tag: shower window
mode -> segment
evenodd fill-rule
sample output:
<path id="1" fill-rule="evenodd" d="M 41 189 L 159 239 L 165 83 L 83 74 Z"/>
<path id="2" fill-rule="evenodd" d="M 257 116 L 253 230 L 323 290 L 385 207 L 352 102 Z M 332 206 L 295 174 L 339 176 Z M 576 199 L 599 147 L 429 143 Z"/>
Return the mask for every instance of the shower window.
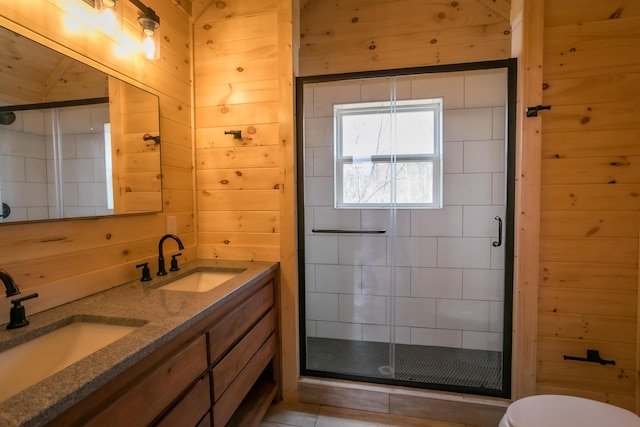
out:
<path id="1" fill-rule="evenodd" d="M 344 104 L 334 106 L 335 133 L 335 204 L 337 208 L 378 208 L 390 206 L 393 200 L 397 207 L 430 208 L 441 208 L 442 158 L 442 98 L 388 102 Z"/>

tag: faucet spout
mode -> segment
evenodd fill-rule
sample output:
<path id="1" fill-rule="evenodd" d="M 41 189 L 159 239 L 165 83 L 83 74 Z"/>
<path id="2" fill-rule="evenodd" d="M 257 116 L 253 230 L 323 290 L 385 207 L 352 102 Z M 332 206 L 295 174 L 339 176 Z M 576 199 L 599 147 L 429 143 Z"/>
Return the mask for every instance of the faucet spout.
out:
<path id="1" fill-rule="evenodd" d="M 20 291 L 12 277 L 4 270 L 0 269 L 0 280 L 3 282 L 6 289 L 6 296 L 9 297 L 20 294 Z"/>
<path id="2" fill-rule="evenodd" d="M 161 238 L 159 242 L 158 253 L 159 254 L 158 259 L 158 271 L 157 275 L 159 276 L 168 275 L 165 268 L 163 252 L 163 247 L 164 241 L 170 238 L 176 241 L 180 250 L 184 250 L 183 244 L 179 238 L 175 235 L 171 234 L 166 234 Z"/>

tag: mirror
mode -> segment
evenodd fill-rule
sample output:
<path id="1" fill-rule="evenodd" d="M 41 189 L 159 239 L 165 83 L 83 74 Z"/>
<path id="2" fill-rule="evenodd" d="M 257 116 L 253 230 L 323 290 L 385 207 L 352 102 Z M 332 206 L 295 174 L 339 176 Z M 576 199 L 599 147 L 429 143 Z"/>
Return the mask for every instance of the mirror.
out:
<path id="1" fill-rule="evenodd" d="M 0 217 L 2 223 L 154 212 L 162 211 L 161 172 L 158 97 L 6 29 L 0 27 L 0 170 L 0 201 L 3 207 Z"/>

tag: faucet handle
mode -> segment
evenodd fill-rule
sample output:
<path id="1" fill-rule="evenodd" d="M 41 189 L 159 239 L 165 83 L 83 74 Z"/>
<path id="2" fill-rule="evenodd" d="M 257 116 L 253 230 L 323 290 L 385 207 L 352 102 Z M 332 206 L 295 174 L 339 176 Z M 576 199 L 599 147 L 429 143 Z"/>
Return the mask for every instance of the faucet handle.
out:
<path id="1" fill-rule="evenodd" d="M 144 281 L 148 281 L 152 280 L 151 274 L 150 273 L 150 269 L 148 266 L 148 261 L 147 263 L 143 263 L 136 265 L 136 268 L 142 268 L 142 276 L 140 280 L 144 282 Z"/>
<path id="2" fill-rule="evenodd" d="M 172 255 L 170 271 L 177 271 L 179 270 L 178 263 L 177 259 L 175 258 L 182 255 L 182 253 L 177 253 L 179 254 Z"/>
<path id="3" fill-rule="evenodd" d="M 24 306 L 21 305 L 21 302 L 30 299 L 38 297 L 38 293 L 35 293 L 19 298 L 9 301 L 14 305 L 10 310 L 10 321 L 7 325 L 7 329 L 13 329 L 25 326 L 29 324 L 29 322 L 26 318 L 26 314 Z"/>

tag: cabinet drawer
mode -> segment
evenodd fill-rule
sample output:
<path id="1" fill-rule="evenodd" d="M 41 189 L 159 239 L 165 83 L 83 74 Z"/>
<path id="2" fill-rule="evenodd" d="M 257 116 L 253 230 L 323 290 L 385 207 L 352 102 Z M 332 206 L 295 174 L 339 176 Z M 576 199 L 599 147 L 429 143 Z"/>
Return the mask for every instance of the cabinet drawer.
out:
<path id="1" fill-rule="evenodd" d="M 275 329 L 275 315 L 274 310 L 270 310 L 245 336 L 213 369 L 213 391 L 214 401 L 218 400 L 222 394 L 229 386 Z"/>
<path id="2" fill-rule="evenodd" d="M 226 353 L 230 346 L 234 344 L 260 317 L 274 305 L 274 286 L 272 280 L 268 284 L 236 308 L 212 328 L 209 330 L 210 344 L 210 351 L 211 363 L 217 361 L 220 357 Z"/>
<path id="3" fill-rule="evenodd" d="M 209 409 L 211 404 L 210 395 L 210 387 L 209 374 L 207 374 L 197 382 L 189 391 L 156 425 L 159 427 L 174 427 L 179 426 L 192 427 L 196 426 Z"/>
<path id="4" fill-rule="evenodd" d="M 113 403 L 86 424 L 88 426 L 141 426 L 148 425 L 174 401 L 194 380 L 202 375 L 207 369 L 206 344 L 205 336 L 203 335 L 184 349 L 169 359 L 160 366 L 147 374 L 129 390 L 122 395 Z"/>
<path id="5" fill-rule="evenodd" d="M 269 362 L 274 356 L 276 352 L 276 341 L 275 334 L 271 334 L 269 338 L 260 348 L 250 361 L 223 394 L 219 400 L 214 404 L 213 411 L 214 426 L 224 426 L 230 419 L 245 397 L 251 389 Z"/>

